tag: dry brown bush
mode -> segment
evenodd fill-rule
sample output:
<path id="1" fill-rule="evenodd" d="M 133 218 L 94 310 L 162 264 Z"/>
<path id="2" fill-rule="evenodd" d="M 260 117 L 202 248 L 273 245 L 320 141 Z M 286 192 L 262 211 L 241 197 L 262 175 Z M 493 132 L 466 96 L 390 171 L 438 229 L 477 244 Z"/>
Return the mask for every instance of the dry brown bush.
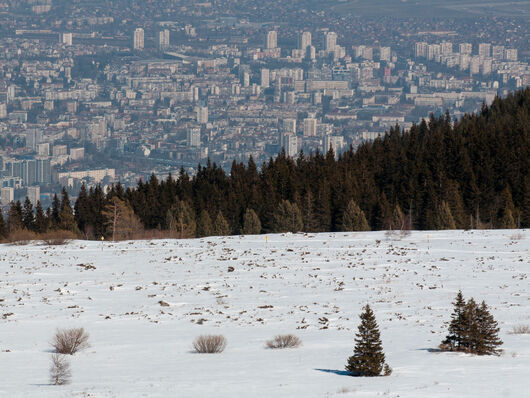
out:
<path id="1" fill-rule="evenodd" d="M 52 345 L 55 349 L 57 353 L 63 354 L 67 354 L 72 355 L 78 351 L 85 349 L 89 346 L 88 341 L 89 336 L 87 332 L 85 332 L 84 328 L 73 328 L 69 329 L 65 329 L 57 330 L 53 340 Z"/>
<path id="2" fill-rule="evenodd" d="M 54 231 L 49 231 L 45 233 L 40 235 L 39 237 L 45 244 L 50 245 L 63 245 L 67 243 L 72 240 L 76 239 L 78 237 L 73 232 L 66 230 L 58 230 Z"/>
<path id="3" fill-rule="evenodd" d="M 70 364 L 68 360 L 64 355 L 58 354 L 52 354 L 51 360 L 52 362 L 50 368 L 50 380 L 51 384 L 58 385 L 62 385 L 70 383 L 71 373 L 70 368 Z"/>
<path id="4" fill-rule="evenodd" d="M 302 343 L 299 338 L 291 334 L 285 335 L 279 335 L 275 336 L 272 340 L 267 341 L 266 344 L 267 348 L 273 349 L 294 348 L 299 347 Z"/>
<path id="5" fill-rule="evenodd" d="M 227 342 L 225 337 L 221 335 L 204 335 L 197 337 L 193 343 L 193 347 L 197 353 L 221 353 L 225 349 Z"/>
<path id="6" fill-rule="evenodd" d="M 33 241 L 37 239 L 37 235 L 33 232 L 26 229 L 17 229 L 19 230 L 12 231 L 8 236 L 6 240 L 8 242 L 14 245 L 26 245 Z"/>
<path id="7" fill-rule="evenodd" d="M 528 325 L 515 325 L 517 326 L 513 326 L 512 330 L 508 333 L 513 334 L 530 334 L 530 326 Z"/>

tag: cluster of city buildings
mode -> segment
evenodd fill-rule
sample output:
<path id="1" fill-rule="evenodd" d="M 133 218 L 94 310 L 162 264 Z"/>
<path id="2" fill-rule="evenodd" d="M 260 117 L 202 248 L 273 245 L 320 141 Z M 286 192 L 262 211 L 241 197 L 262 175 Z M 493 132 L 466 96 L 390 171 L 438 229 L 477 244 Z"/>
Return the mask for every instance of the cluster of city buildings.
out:
<path id="1" fill-rule="evenodd" d="M 125 28 L 113 19 L 88 20 L 80 14 L 77 27 L 66 24 L 71 30 L 15 29 L 0 39 L 0 184 L 2 205 L 27 195 L 47 202 L 60 186 L 67 186 L 75 193 L 81 185 L 110 184 L 119 180 L 128 186 L 153 173 L 161 176 L 177 172 L 183 166 L 192 173 L 197 164 L 209 158 L 228 170 L 233 160 L 246 161 L 250 155 L 260 164 L 284 149 L 289 156 L 332 149 L 337 156 L 347 148 L 378 137 L 397 123 L 404 129 L 432 112 L 441 113 L 448 109 L 453 117 L 478 109 L 483 102 L 489 103 L 497 95 L 528 85 L 530 70 L 526 59 L 519 59 L 518 48 L 492 43 L 459 42 L 450 31 L 446 39 L 435 42 L 412 40 L 393 46 L 376 41 L 351 44 L 349 36 L 325 26 L 304 27 L 254 23 L 240 19 L 208 20 L 203 24 L 190 21 L 129 21 Z"/>

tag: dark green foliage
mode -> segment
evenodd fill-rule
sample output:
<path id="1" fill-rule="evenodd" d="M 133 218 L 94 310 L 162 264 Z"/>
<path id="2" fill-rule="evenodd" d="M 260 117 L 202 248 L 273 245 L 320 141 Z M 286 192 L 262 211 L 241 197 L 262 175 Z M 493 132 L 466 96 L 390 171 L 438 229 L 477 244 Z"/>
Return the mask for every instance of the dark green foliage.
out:
<path id="1" fill-rule="evenodd" d="M 38 233 L 43 233 L 47 232 L 48 228 L 48 220 L 39 201 L 37 201 L 35 216 L 34 231 Z"/>
<path id="2" fill-rule="evenodd" d="M 361 322 L 358 328 L 358 332 L 356 335 L 354 352 L 353 356 L 349 357 L 345 369 L 355 376 L 381 376 L 384 369 L 384 375 L 389 375 L 391 371 L 389 367 L 385 363 L 385 356 L 383 352 L 382 343 L 380 339 L 380 334 L 374 314 L 369 305 L 365 305 L 364 311 L 360 316 Z"/>
<path id="3" fill-rule="evenodd" d="M 197 222 L 197 237 L 205 237 L 213 235 L 213 224 L 210 216 L 207 210 L 202 210 L 200 214 L 199 218 Z"/>
<path id="4" fill-rule="evenodd" d="M 244 216 L 242 234 L 247 235 L 253 235 L 261 233 L 261 223 L 259 217 L 253 209 L 247 209 Z"/>
<path id="5" fill-rule="evenodd" d="M 26 197 L 23 208 L 23 220 L 22 224 L 24 229 L 30 230 L 34 230 L 35 217 L 34 214 L 33 210 L 33 206 L 31 202 L 28 197 Z"/>
<path id="6" fill-rule="evenodd" d="M 0 240 L 1 240 L 7 237 L 7 226 L 5 222 L 4 218 L 1 211 L 0 212 Z"/>
<path id="7" fill-rule="evenodd" d="M 303 227 L 301 212 L 296 204 L 293 204 L 287 200 L 282 200 L 279 204 L 274 214 L 273 220 L 274 220 L 273 226 L 276 232 L 291 232 L 295 233 L 301 231 Z"/>
<path id="8" fill-rule="evenodd" d="M 75 220 L 68 193 L 65 188 L 63 188 L 61 202 L 60 207 L 58 228 L 62 230 L 69 231 L 76 233 L 78 230 L 77 224 Z"/>
<path id="9" fill-rule="evenodd" d="M 216 236 L 225 236 L 230 234 L 230 227 L 228 223 L 223 215 L 221 211 L 219 211 L 213 225 L 213 234 Z"/>
<path id="10" fill-rule="evenodd" d="M 479 114 L 467 115 L 453 123 L 447 115 L 423 121 L 404 132 L 396 125 L 384 137 L 363 145 L 356 150 L 351 149 L 335 159 L 332 153 L 302 155 L 295 161 L 282 153 L 257 167 L 252 159 L 246 164 L 234 162 L 229 174 L 210 161 L 191 178 L 182 168 L 177 178 L 160 181 L 153 175 L 146 181 L 139 181 L 136 188 L 124 190 L 118 183 L 106 196 L 99 186 L 88 191 L 83 187 L 76 203 L 75 217 L 79 228 L 88 237 L 100 238 L 106 229 L 101 214 L 111 196 L 116 195 L 129 204 L 146 229 L 171 229 L 168 211 L 181 201 L 187 203 L 194 218 L 205 210 L 213 219 L 220 211 L 228 224 L 230 233 L 238 233 L 244 230 L 246 209 L 253 209 L 261 222 L 261 232 L 303 231 L 312 232 L 345 230 L 351 227 L 345 217 L 352 199 L 364 214 L 369 229 L 410 229 L 497 228 L 530 227 L 530 168 L 528 160 L 530 155 L 530 89 L 524 89 L 502 99 L 496 98 L 490 107 L 485 107 Z M 55 228 L 59 223 L 60 201 L 55 197 L 51 219 Z M 280 219 L 289 206 L 299 211 L 289 211 L 291 220 Z M 205 235 L 199 227 L 199 235 Z"/>
<path id="11" fill-rule="evenodd" d="M 343 214 L 342 219 L 342 231 L 365 231 L 369 230 L 369 226 L 364 213 L 359 207 L 356 202 L 352 199 L 350 200 L 346 209 Z"/>
<path id="12" fill-rule="evenodd" d="M 499 347 L 502 343 L 498 336 L 499 329 L 497 323 L 489 311 L 488 307 L 484 301 L 479 306 L 472 298 L 465 302 L 461 292 L 459 292 L 454 303 L 454 308 L 451 321 L 449 327 L 449 334 L 443 342 L 440 347 L 445 350 L 452 351 L 459 351 L 481 355 L 497 355 L 500 351 Z"/>
<path id="13" fill-rule="evenodd" d="M 23 210 L 20 201 L 15 202 L 10 202 L 10 208 L 8 213 L 7 228 L 9 234 L 15 231 L 19 230 L 23 228 Z"/>
<path id="14" fill-rule="evenodd" d="M 195 237 L 196 227 L 195 216 L 191 208 L 187 202 L 183 201 L 178 201 L 167 211 L 166 222 L 170 231 L 174 231 L 177 233 L 177 237 L 181 239 L 186 238 L 191 238 Z"/>

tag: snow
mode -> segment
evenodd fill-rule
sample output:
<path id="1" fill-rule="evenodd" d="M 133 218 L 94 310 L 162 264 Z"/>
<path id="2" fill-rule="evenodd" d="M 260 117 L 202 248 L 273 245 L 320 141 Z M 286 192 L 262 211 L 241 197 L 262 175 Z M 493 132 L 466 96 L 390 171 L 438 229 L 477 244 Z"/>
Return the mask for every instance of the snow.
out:
<path id="1" fill-rule="evenodd" d="M 208 238 L 192 240 L 164 240 L 110 243 L 76 241 L 63 246 L 28 245 L 24 246 L 0 245 L 0 397 L 351 397 L 521 397 L 527 394 L 530 363 L 530 335 L 510 335 L 513 325 L 530 325 L 529 267 L 530 235 L 528 230 L 506 231 L 475 231 L 413 232 L 407 236 L 389 236 L 383 232 L 306 234 Z M 500 326 L 504 352 L 500 357 L 480 357 L 463 354 L 435 352 L 445 335 L 454 297 L 460 288 L 466 298 L 485 299 Z M 346 375 L 343 368 L 352 352 L 361 308 L 370 302 L 379 324 L 385 353 L 394 374 L 388 377 L 357 378 Z M 50 342 L 57 327 L 83 327 L 89 332 L 91 347 L 71 357 L 72 381 L 68 386 L 49 385 Z M 229 340 L 226 350 L 220 354 L 193 354 L 192 339 L 203 334 L 222 334 Z M 294 333 L 304 344 L 296 349 L 266 350 L 265 341 L 281 333 Z"/>

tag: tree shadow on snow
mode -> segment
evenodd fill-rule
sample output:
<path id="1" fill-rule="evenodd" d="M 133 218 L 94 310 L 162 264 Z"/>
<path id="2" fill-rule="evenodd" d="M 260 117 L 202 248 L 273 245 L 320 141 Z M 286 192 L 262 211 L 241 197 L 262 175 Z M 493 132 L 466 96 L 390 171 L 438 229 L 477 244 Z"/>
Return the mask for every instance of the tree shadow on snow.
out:
<path id="1" fill-rule="evenodd" d="M 427 351 L 433 353 L 437 353 L 444 352 L 440 349 L 438 348 L 420 348 L 416 350 Z"/>
<path id="2" fill-rule="evenodd" d="M 351 376 L 353 375 L 349 372 L 344 370 L 328 369 L 324 369 L 316 368 L 314 369 L 321 372 L 330 373 L 331 373 L 342 376 Z"/>

